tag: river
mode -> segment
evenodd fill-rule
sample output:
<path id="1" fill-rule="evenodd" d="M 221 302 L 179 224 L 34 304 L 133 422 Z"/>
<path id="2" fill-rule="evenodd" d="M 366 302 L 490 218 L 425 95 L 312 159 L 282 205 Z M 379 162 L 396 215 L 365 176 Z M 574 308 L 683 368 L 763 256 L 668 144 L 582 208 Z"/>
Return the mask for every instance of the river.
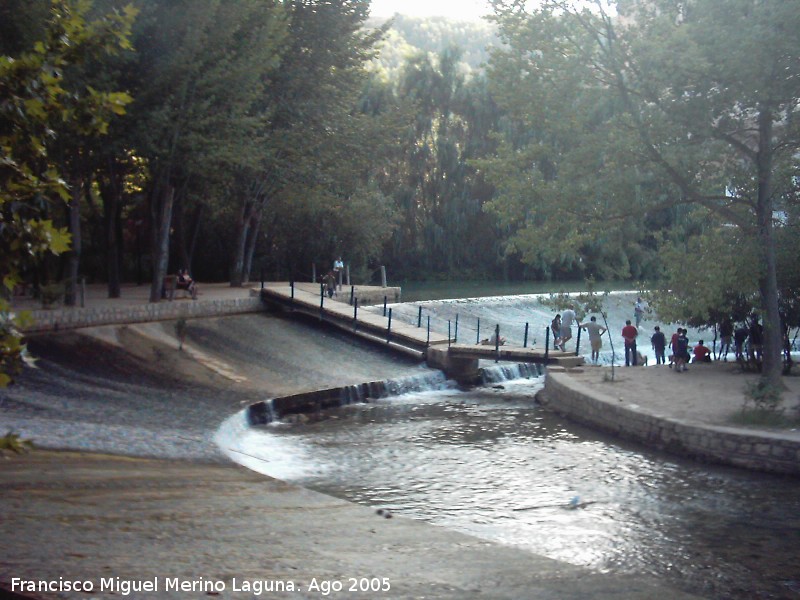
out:
<path id="1" fill-rule="evenodd" d="M 800 598 L 800 484 L 798 480 L 695 463 L 628 444 L 565 421 L 535 404 L 533 397 L 544 381 L 536 377 L 508 381 L 494 366 L 486 365 L 500 383 L 465 391 L 443 382 L 426 383 L 427 389 L 334 410 L 319 421 L 280 423 L 261 428 L 231 427 L 225 442 L 236 458 L 252 468 L 329 494 L 397 514 L 448 527 L 602 572 L 653 575 L 678 588 L 710 598 Z M 462 335 L 476 335 L 469 323 L 499 323 L 508 337 L 519 337 L 525 322 L 536 324 L 536 331 L 545 328 L 552 311 L 541 306 L 535 296 L 425 301 L 420 304 L 440 330 L 458 314 Z M 615 294 L 607 304 L 612 329 L 621 326 L 630 311 L 635 294 Z M 417 319 L 418 304 L 394 305 L 395 313 L 410 321 Z M 606 348 L 605 363 L 611 360 L 611 350 Z"/>

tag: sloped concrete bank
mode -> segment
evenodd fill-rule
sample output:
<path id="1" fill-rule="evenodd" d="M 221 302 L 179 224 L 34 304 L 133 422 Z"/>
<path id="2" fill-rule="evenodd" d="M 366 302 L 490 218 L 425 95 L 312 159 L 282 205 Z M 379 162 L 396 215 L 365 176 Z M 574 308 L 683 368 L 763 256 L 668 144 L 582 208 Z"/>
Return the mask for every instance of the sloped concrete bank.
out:
<path id="1" fill-rule="evenodd" d="M 625 439 L 641 442 L 651 448 L 702 461 L 782 474 L 800 475 L 800 441 L 773 432 L 688 422 L 633 404 L 622 404 L 616 399 L 573 379 L 568 373 L 548 373 L 544 388 L 537 395 L 537 401 L 559 414 L 580 423 Z"/>

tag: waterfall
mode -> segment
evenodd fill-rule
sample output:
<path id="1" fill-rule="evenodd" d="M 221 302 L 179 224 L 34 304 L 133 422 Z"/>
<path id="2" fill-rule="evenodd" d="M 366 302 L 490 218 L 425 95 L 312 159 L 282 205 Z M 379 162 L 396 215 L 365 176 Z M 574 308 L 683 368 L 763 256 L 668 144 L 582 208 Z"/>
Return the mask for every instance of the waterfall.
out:
<path id="1" fill-rule="evenodd" d="M 508 364 L 508 363 L 481 368 L 481 380 L 484 385 L 489 385 L 512 380 L 537 378 L 545 374 L 545 369 L 543 365 L 528 363 Z"/>
<path id="2" fill-rule="evenodd" d="M 317 412 L 321 410 L 339 407 L 357 403 L 363 403 L 382 398 L 399 396 L 413 392 L 441 390 L 455 387 L 455 383 L 447 379 L 440 371 L 426 370 L 424 373 L 385 381 L 375 381 L 269 399 L 255 403 L 246 409 L 248 423 L 252 426 L 268 424 L 280 420 L 286 415 Z"/>

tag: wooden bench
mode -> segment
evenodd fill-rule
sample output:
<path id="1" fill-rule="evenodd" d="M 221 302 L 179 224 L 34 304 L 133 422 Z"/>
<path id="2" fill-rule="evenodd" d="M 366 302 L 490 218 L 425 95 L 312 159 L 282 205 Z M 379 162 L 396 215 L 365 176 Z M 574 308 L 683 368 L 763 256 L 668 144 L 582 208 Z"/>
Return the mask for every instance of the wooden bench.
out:
<path id="1" fill-rule="evenodd" d="M 168 275 L 164 277 L 162 287 L 164 296 L 171 302 L 175 299 L 176 292 L 183 292 L 182 298 L 186 298 L 190 296 L 195 301 L 197 298 L 198 287 L 196 282 L 192 282 L 192 286 L 188 287 L 179 284 L 177 275 Z"/>

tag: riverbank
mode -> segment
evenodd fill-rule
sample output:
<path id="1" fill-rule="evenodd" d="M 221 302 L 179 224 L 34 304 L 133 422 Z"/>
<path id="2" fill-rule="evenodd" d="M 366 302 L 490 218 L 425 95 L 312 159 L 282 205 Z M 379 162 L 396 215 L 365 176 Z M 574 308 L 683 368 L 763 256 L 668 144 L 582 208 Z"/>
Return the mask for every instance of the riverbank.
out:
<path id="1" fill-rule="evenodd" d="M 644 443 L 648 447 L 699 460 L 770 472 L 800 475 L 800 376 L 783 377 L 786 388 L 780 410 L 784 422 L 782 427 L 749 424 L 748 413 L 752 414 L 753 404 L 748 401 L 747 389 L 759 379 L 757 373 L 744 373 L 736 362 L 690 364 L 689 371 L 679 373 L 664 366 L 617 368 L 612 381 L 609 368 L 586 367 L 572 372 L 554 372 L 548 375 L 547 382 L 539 397 L 541 402 L 557 412 L 573 420 L 620 437 Z"/>
<path id="2" fill-rule="evenodd" d="M 263 592 L 266 597 L 325 598 L 325 585 L 345 587 L 332 598 L 494 598 L 547 597 L 650 598 L 660 593 L 683 598 L 651 578 L 604 575 L 413 520 L 376 514 L 377 507 L 358 506 L 266 477 L 227 462 L 210 438 L 222 420 L 259 398 L 295 391 L 420 373 L 425 367 L 344 337 L 339 331 L 263 314 L 191 321 L 183 351 L 179 350 L 172 322 L 96 328 L 35 338 L 32 347 L 40 366 L 27 370 L 17 385 L 0 393 L 0 423 L 44 446 L 87 449 L 94 453 L 39 451 L 0 462 L 1 535 L 12 549 L 0 558 L 0 583 L 9 591 L 16 578 L 28 581 L 90 580 L 96 587 L 91 597 L 113 597 L 109 591 L 98 592 L 103 577 L 123 585 L 159 580 L 159 593 L 130 594 L 134 598 L 197 598 L 197 593 L 165 590 L 166 578 L 184 584 L 208 580 L 224 587 L 221 598 L 253 598 L 253 586 L 294 587 L 298 592 Z M 31 593 L 38 598 L 84 598 L 84 592 Z M 378 591 L 348 591 L 352 577 L 357 585 L 380 585 Z"/>

